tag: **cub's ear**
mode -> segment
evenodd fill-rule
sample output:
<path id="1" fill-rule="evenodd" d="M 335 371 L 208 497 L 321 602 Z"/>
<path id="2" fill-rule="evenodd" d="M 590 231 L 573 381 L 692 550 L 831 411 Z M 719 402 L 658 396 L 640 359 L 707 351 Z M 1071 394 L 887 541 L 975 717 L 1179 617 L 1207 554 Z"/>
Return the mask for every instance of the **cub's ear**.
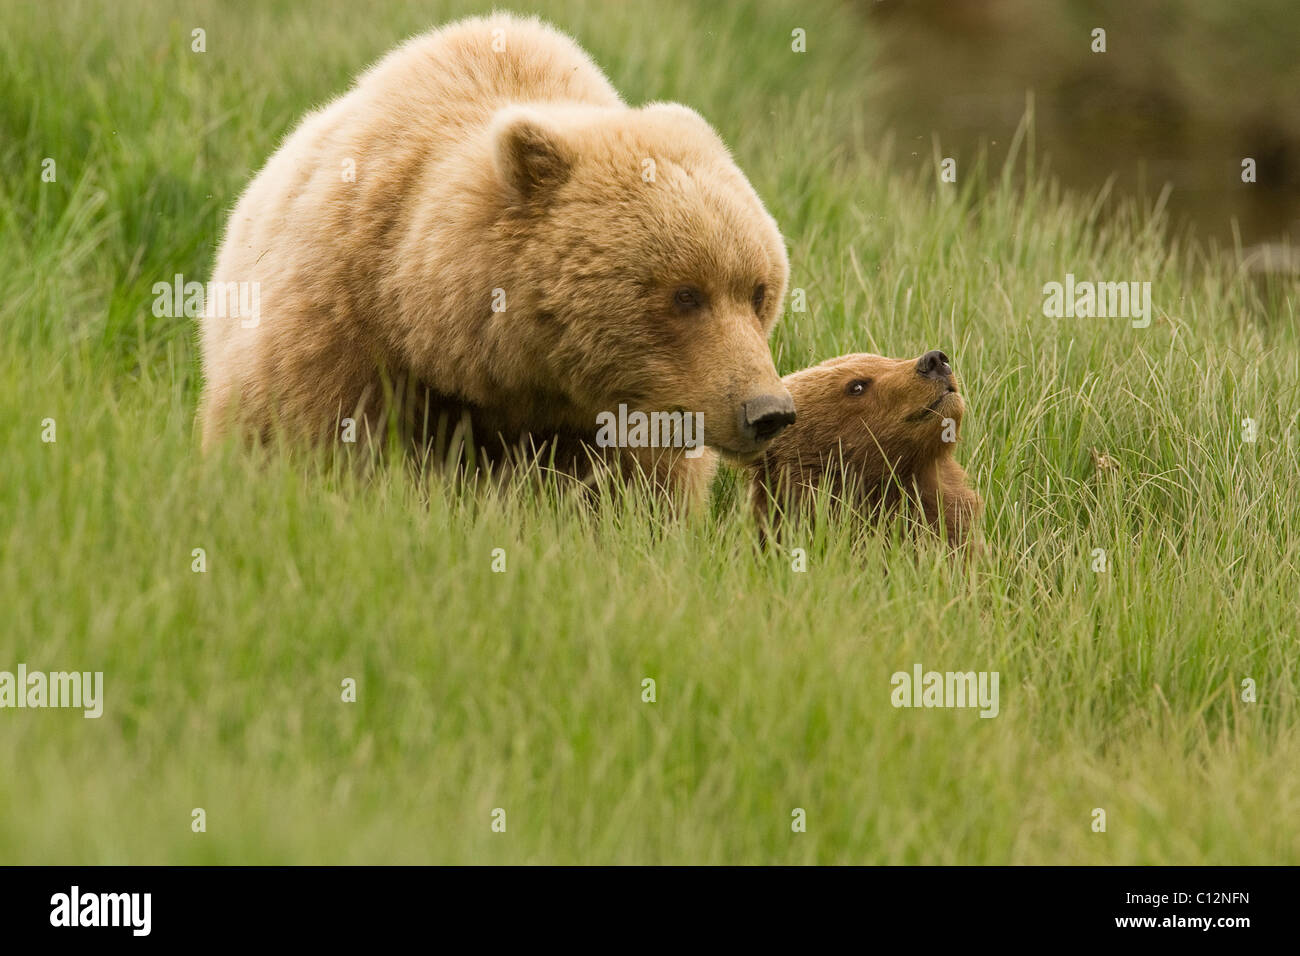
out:
<path id="1" fill-rule="evenodd" d="M 528 109 L 512 108 L 499 112 L 493 121 L 491 131 L 494 161 L 499 175 L 520 199 L 528 202 L 543 201 L 569 178 L 572 167 L 572 158 L 569 148 L 545 118 Z"/>

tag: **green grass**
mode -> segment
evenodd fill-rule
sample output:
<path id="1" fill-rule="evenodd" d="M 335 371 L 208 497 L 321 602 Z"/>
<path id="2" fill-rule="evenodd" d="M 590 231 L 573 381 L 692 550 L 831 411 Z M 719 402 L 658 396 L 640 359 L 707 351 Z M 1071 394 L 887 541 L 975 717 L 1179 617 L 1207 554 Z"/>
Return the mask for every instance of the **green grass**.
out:
<path id="1" fill-rule="evenodd" d="M 592 513 L 532 485 L 470 495 L 389 466 L 367 480 L 230 450 L 202 461 L 191 424 L 199 385 L 192 323 L 152 317 L 150 285 L 178 273 L 206 278 L 227 207 L 297 118 L 404 36 L 470 11 L 469 4 L 117 3 L 5 4 L 0 59 L 0 668 L 103 670 L 107 700 L 99 721 L 68 711 L 0 710 L 0 863 L 445 862 L 1300 863 L 1300 733 L 1296 703 L 1300 360 L 1294 287 L 1242 279 L 1235 251 L 1194 247 L 1165 232 L 1158 211 L 1061 193 L 1018 151 L 1016 175 L 961 156 L 958 185 L 938 184 L 929 152 L 911 158 L 873 125 L 872 39 L 852 9 L 820 3 L 545 4 L 540 11 L 581 40 L 629 99 L 680 98 L 714 121 L 783 227 L 809 311 L 785 316 L 771 343 L 782 372 L 852 349 L 910 356 L 937 346 L 952 355 L 970 396 L 961 457 L 986 500 L 987 558 L 969 567 L 882 533 L 856 549 L 843 527 L 799 528 L 809 570 L 795 574 L 787 555 L 758 552 L 736 475 L 723 474 L 710 512 L 674 522 L 634 495 Z M 1040 288 L 1069 271 L 1082 278 L 1152 280 L 1156 317 L 1146 330 L 1119 319 L 1045 319 Z M 1001 714 L 892 708 L 890 676 L 919 662 L 928 669 L 1000 671 Z M 808 29 L 809 53 L 788 52 L 793 27 Z M 208 54 L 188 52 L 192 27 L 207 29 Z M 358 680 L 358 703 L 340 702 L 343 678 Z M 193 807 L 207 810 L 207 833 L 190 832 Z M 807 810 L 807 833 L 790 832 L 794 807 Z M 39 180 L 45 156 L 57 160 L 57 183 Z M 1107 833 L 1092 833 L 1092 808 L 1107 810 Z M 44 418 L 57 419 L 57 443 L 40 441 Z M 207 573 L 191 572 L 192 549 L 206 549 Z M 1109 571 L 1091 571 L 1093 548 L 1107 550 Z M 641 702 L 642 679 L 657 681 L 657 702 Z M 507 572 L 492 573 L 492 549 L 506 549 Z M 1258 441 L 1242 441 L 1244 417 L 1258 421 Z M 1242 679 L 1256 681 L 1258 701 L 1241 701 Z M 504 835 L 489 826 L 496 807 L 508 813 Z M 1093 447 L 1119 464 L 1098 472 Z"/>

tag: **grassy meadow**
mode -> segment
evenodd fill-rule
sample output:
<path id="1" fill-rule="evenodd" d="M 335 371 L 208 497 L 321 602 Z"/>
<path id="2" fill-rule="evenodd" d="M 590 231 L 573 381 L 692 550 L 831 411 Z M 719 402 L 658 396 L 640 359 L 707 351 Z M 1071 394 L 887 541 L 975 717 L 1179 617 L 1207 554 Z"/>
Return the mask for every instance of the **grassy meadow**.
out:
<path id="1" fill-rule="evenodd" d="M 822 1 L 529 4 L 579 39 L 629 102 L 680 99 L 713 121 L 783 229 L 807 311 L 785 313 L 771 343 L 782 374 L 849 350 L 908 357 L 936 347 L 950 354 L 969 398 L 959 456 L 985 499 L 986 556 L 968 565 L 884 531 L 861 543 L 827 523 L 795 529 L 808 569 L 795 572 L 789 553 L 759 551 L 737 474 L 723 472 L 710 510 L 676 522 L 636 495 L 591 512 L 530 483 L 470 494 L 393 464 L 364 479 L 276 455 L 260 460 L 233 448 L 200 458 L 193 421 L 199 386 L 194 321 L 152 316 L 154 282 L 208 277 L 228 207 L 297 119 L 404 37 L 485 7 L 459 2 L 0 2 L 0 669 L 103 671 L 104 716 L 65 710 L 0 710 L 0 863 L 1002 863 L 1169 864 L 1300 863 L 1300 724 L 1296 594 L 1300 588 L 1300 348 L 1295 281 L 1246 275 L 1238 249 L 1199 244 L 1166 228 L 1161 204 L 1062 192 L 1040 168 L 1030 108 L 1006 164 L 961 154 L 955 185 L 935 174 L 943 143 L 898 143 L 879 125 L 874 38 L 855 8 Z M 1000 713 L 892 707 L 890 675 L 920 663 L 927 670 L 1000 672 Z M 1042 286 L 1065 278 L 1151 281 L 1153 320 L 1044 317 Z M 791 52 L 792 29 L 807 30 L 807 53 Z M 206 30 L 206 53 L 191 52 L 192 29 Z M 356 703 L 341 701 L 343 679 L 357 681 Z"/>

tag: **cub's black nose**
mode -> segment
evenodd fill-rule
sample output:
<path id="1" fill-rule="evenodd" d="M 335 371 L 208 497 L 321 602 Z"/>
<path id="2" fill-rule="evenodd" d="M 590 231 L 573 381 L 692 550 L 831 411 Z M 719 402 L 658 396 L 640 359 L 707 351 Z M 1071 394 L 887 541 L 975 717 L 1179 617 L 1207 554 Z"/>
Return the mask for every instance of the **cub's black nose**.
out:
<path id="1" fill-rule="evenodd" d="M 935 349 L 926 353 L 918 360 L 916 368 L 918 373 L 926 377 L 941 381 L 951 378 L 953 373 L 947 355 Z"/>

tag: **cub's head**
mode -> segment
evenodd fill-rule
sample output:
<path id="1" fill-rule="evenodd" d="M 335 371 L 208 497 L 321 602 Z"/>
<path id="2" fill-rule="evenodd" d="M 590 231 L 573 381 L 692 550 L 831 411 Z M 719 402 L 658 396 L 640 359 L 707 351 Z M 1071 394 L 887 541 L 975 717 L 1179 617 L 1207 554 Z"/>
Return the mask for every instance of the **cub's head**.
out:
<path id="1" fill-rule="evenodd" d="M 514 275 L 523 309 L 514 312 L 518 346 L 544 379 L 560 390 L 573 416 L 595 427 L 595 416 L 625 403 L 632 410 L 703 413 L 704 443 L 743 461 L 761 452 L 795 417 L 794 403 L 772 364 L 767 338 L 781 311 L 789 273 L 785 247 L 775 223 L 708 123 L 686 107 L 660 103 L 637 109 L 549 105 L 502 109 L 489 127 L 499 212 L 494 228 L 505 249 L 502 267 Z"/>
<path id="2" fill-rule="evenodd" d="M 781 477 L 798 484 L 818 484 L 820 477 L 842 466 L 868 487 L 897 479 L 902 481 L 953 452 L 964 409 L 958 381 L 944 352 L 930 351 L 916 359 L 895 359 L 862 353 L 841 356 L 783 378 L 794 398 L 798 421 L 775 440 L 755 467 L 771 479 Z"/>

